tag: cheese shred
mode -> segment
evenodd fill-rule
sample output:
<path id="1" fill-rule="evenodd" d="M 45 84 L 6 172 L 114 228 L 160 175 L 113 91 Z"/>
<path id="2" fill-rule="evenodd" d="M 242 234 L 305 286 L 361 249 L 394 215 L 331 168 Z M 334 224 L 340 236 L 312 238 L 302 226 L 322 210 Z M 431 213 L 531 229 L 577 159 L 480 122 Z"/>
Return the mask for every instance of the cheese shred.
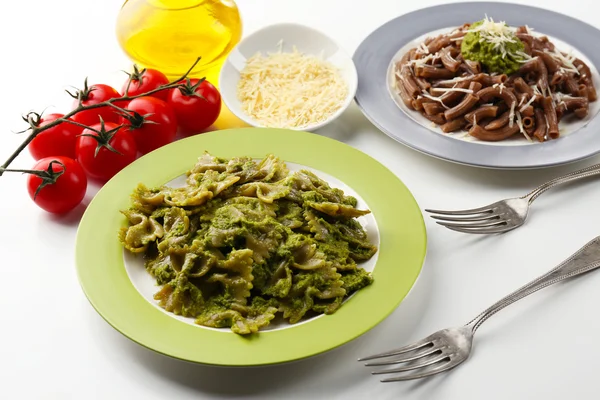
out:
<path id="1" fill-rule="evenodd" d="M 279 52 L 263 56 L 259 53 L 248 59 L 244 68 L 241 72 L 237 90 L 237 94 L 245 113 L 264 127 L 301 128 L 325 121 L 342 107 L 348 94 L 348 87 L 340 72 L 333 64 L 315 56 L 302 54 L 295 47 L 291 53 Z"/>

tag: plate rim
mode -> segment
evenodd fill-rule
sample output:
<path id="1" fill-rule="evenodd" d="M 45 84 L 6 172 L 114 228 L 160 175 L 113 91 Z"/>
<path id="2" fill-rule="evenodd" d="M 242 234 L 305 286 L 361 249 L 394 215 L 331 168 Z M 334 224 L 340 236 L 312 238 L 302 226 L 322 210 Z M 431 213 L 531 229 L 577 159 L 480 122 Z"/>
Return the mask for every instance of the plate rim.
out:
<path id="1" fill-rule="evenodd" d="M 138 344 L 167 356 L 191 362 L 219 366 L 253 366 L 277 364 L 299 360 L 329 351 L 353 340 L 370 330 L 389 316 L 407 296 L 421 273 L 427 249 L 427 234 L 421 209 L 413 195 L 399 178 L 375 159 L 344 143 L 312 133 L 268 128 L 239 128 L 207 133 L 177 141 L 140 158 L 120 172 L 99 191 L 86 210 L 78 228 L 75 247 L 77 275 L 83 291 L 95 310 L 115 329 Z M 123 265 L 122 248 L 117 239 L 117 230 L 126 221 L 116 212 L 125 204 L 129 204 L 129 195 L 139 180 L 151 185 L 163 183 L 187 171 L 203 151 L 229 145 L 233 140 L 245 149 L 244 155 L 256 156 L 255 151 L 260 148 L 262 158 L 268 153 L 278 154 L 270 148 L 263 150 L 262 144 L 270 142 L 273 150 L 278 147 L 294 147 L 293 142 L 309 145 L 303 153 L 294 148 L 287 152 L 298 153 L 297 157 L 280 157 L 286 161 L 307 165 L 332 175 L 356 190 L 372 209 L 380 231 L 380 252 L 374 273 L 375 283 L 359 292 L 334 314 L 288 329 L 262 332 L 250 338 L 243 338 L 228 332 L 217 332 L 181 322 L 159 310 L 142 297 L 130 280 Z M 398 250 L 391 248 L 399 238 L 408 264 L 404 273 L 392 259 Z M 380 298 L 392 288 L 398 292 L 397 296 L 374 311 L 369 308 L 375 300 Z M 334 153 L 333 159 L 307 164 L 306 157 Z M 384 194 L 401 196 L 403 208 L 397 211 L 393 203 L 386 201 Z M 312 343 L 284 347 L 292 337 L 312 338 Z M 340 163 L 340 157 L 360 160 L 366 167 L 361 167 L 355 162 L 339 166 L 333 172 L 330 167 Z M 165 342 L 166 338 L 172 338 L 174 334 L 189 346 L 182 349 Z M 393 190 L 383 190 L 377 194 L 371 189 L 382 183 L 394 182 Z M 406 227 L 391 228 L 390 218 L 406 218 Z M 142 178 L 139 171 L 162 171 L 152 179 Z M 170 171 L 165 171 L 157 160 L 174 161 Z M 223 345 L 236 347 L 220 353 L 207 348 Z M 407 280 L 391 286 L 388 280 L 405 275 Z M 348 178 L 367 182 L 367 194 L 363 183 L 359 189 L 354 181 L 348 183 Z M 378 179 L 364 179 L 372 172 L 378 173 Z M 366 323 L 355 324 L 357 315 Z M 338 171 L 341 167 L 346 172 L 340 177 Z M 205 355 L 202 351 L 212 351 L 217 354 Z M 322 336 L 324 345 L 314 340 Z M 105 293 L 107 288 L 113 288 L 113 294 Z M 161 327 L 145 334 L 153 326 Z M 218 154 L 214 155 L 229 157 L 234 155 Z M 350 174 L 358 174 L 354 179 Z"/>
<path id="2" fill-rule="evenodd" d="M 555 29 L 542 29 L 529 20 L 529 25 L 539 29 L 550 35 L 557 37 L 580 50 L 598 68 L 600 64 L 600 57 L 579 44 L 583 39 L 570 40 L 562 33 L 570 29 L 564 28 L 564 24 L 576 24 L 579 30 L 600 40 L 600 30 L 585 22 L 561 13 L 538 7 L 507 2 L 479 2 L 475 1 L 436 5 L 416 10 L 391 19 L 382 24 L 365 37 L 354 52 L 353 57 L 359 76 L 359 84 L 355 98 L 355 102 L 365 117 L 379 130 L 396 141 L 423 154 L 442 160 L 462 165 L 490 169 L 505 169 L 520 170 L 546 168 L 573 163 L 587 159 L 600 153 L 600 137 L 596 141 L 591 131 L 600 129 L 600 114 L 593 117 L 586 125 L 569 135 L 560 139 L 528 146 L 490 146 L 458 140 L 432 132 L 418 124 L 402 111 L 387 92 L 381 92 L 381 77 L 370 70 L 366 70 L 365 64 L 369 58 L 369 40 L 379 40 L 385 30 L 390 28 L 406 30 L 411 27 L 404 27 L 411 21 L 420 25 L 421 29 L 411 32 L 405 40 L 397 39 L 398 44 L 388 50 L 394 54 L 409 40 L 436 29 L 454 25 L 452 21 L 444 20 L 443 24 L 430 15 L 437 13 L 448 16 L 450 11 L 464 16 L 461 25 L 470 15 L 486 13 L 495 19 L 504 20 L 488 10 L 496 7 L 506 13 L 537 14 L 537 20 L 544 22 L 547 18 L 563 21 L 560 33 Z M 376 75 L 377 85 L 365 85 L 364 75 Z M 391 110 L 382 118 L 374 108 L 381 108 L 382 104 Z M 393 130 L 413 131 L 414 134 L 396 134 Z M 386 70 L 391 58 L 386 59 L 377 66 L 385 64 Z M 377 86 L 378 98 L 371 91 L 373 86 Z M 567 148 L 569 155 L 561 154 L 561 148 Z M 424 25 L 420 22 L 426 15 L 428 22 Z M 396 36 L 384 35 L 392 40 Z M 509 147 L 513 152 L 504 150 Z M 396 109 L 391 108 L 390 101 Z M 534 149 L 523 150 L 530 147 Z M 391 115 L 395 111 L 396 116 Z"/>

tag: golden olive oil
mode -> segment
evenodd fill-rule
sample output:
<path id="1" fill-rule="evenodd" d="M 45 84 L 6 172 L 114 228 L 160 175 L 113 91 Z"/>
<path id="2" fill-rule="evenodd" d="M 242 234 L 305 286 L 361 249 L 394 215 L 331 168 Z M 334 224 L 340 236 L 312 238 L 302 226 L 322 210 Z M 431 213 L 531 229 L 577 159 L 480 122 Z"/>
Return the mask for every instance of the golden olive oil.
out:
<path id="1" fill-rule="evenodd" d="M 116 27 L 118 41 L 130 59 L 138 65 L 159 70 L 171 78 L 183 75 L 200 55 L 201 60 L 189 76 L 205 76 L 207 71 L 219 69 L 230 51 L 240 40 L 242 33 L 242 23 L 236 3 L 231 0 L 126 0 L 118 16 Z"/>

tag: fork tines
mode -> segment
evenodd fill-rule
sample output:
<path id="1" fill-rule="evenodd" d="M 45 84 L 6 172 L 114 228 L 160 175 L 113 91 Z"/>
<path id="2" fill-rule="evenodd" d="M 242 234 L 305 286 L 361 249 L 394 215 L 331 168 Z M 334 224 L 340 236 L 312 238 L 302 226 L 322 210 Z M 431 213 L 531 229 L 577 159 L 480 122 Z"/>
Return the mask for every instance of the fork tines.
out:
<path id="1" fill-rule="evenodd" d="M 490 206 L 471 209 L 451 211 L 425 209 L 425 211 L 431 214 L 439 214 L 431 216 L 438 224 L 452 230 L 465 233 L 484 234 L 501 233 L 511 229 L 507 226 L 509 221 L 505 219 L 505 215 L 500 213 Z"/>
<path id="2" fill-rule="evenodd" d="M 400 373 L 401 375 L 381 380 L 381 382 L 388 382 L 403 381 L 421 378 L 440 373 L 453 367 L 450 357 L 443 348 L 436 346 L 433 341 L 426 338 L 420 342 L 387 352 L 361 358 L 357 361 L 382 360 L 375 362 L 368 362 L 364 366 L 385 366 L 401 364 L 398 368 L 377 370 L 372 372 L 373 375 L 396 373 Z M 410 371 L 414 373 L 405 373 Z"/>

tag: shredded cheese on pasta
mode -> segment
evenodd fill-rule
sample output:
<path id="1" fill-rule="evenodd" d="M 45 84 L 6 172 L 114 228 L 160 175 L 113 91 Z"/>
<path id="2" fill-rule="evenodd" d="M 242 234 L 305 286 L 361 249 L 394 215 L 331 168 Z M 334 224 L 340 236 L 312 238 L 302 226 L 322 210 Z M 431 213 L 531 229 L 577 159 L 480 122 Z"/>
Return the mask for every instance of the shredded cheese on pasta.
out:
<path id="1" fill-rule="evenodd" d="M 507 43 L 516 43 L 518 39 L 515 34 L 514 29 L 510 27 L 504 21 L 496 22 L 486 15 L 480 26 L 472 27 L 466 32 L 479 32 L 481 38 L 480 41 L 485 41 L 494 45 L 494 49 L 499 50 L 502 55 L 502 58 L 506 58 L 507 55 L 518 61 L 523 61 L 531 58 L 525 53 L 521 51 L 514 53 L 507 51 L 506 46 Z"/>
<path id="2" fill-rule="evenodd" d="M 531 137 L 527 134 L 524 128 L 522 121 L 522 117 L 520 112 L 516 112 L 517 124 L 521 133 L 522 133 L 527 140 L 531 142 L 532 141 Z"/>
<path id="3" fill-rule="evenodd" d="M 509 116 L 509 127 L 512 128 L 514 124 L 516 102 L 513 102 L 510 109 Z"/>
<path id="4" fill-rule="evenodd" d="M 438 82 L 438 84 L 442 85 L 443 84 L 449 84 L 456 83 L 467 80 L 472 80 L 473 78 L 471 73 L 469 76 L 462 77 L 458 77 L 448 80 L 443 80 Z"/>
<path id="5" fill-rule="evenodd" d="M 577 75 L 580 73 L 577 67 L 572 62 L 575 61 L 575 57 L 571 54 L 564 55 L 563 53 L 555 49 L 554 50 L 544 49 L 544 52 L 548 54 L 560 63 L 564 64 L 566 66 L 561 66 L 560 69 L 563 72 L 571 72 Z"/>
<path id="6" fill-rule="evenodd" d="M 298 128 L 318 123 L 324 121 L 341 108 L 348 94 L 348 87 L 337 68 L 333 64 L 315 56 L 302 54 L 295 49 L 290 53 L 279 52 L 263 56 L 259 53 L 248 59 L 245 67 L 241 72 L 238 87 L 238 96 L 244 112 L 265 127 Z"/>
<path id="7" fill-rule="evenodd" d="M 536 96 L 532 96 L 529 101 L 520 108 L 519 112 L 523 112 L 528 107 L 536 100 Z M 521 98 L 524 100 L 525 98 L 526 97 Z"/>
<path id="8" fill-rule="evenodd" d="M 423 91 L 422 96 L 429 99 L 440 103 L 444 108 L 448 109 L 451 107 L 449 107 L 444 104 L 442 99 L 440 98 L 429 95 L 426 91 Z"/>
<path id="9" fill-rule="evenodd" d="M 444 92 L 450 92 L 454 91 L 457 92 L 461 92 L 469 94 L 473 94 L 473 90 L 469 89 L 460 88 L 456 88 L 452 87 L 454 88 L 434 88 L 430 89 L 433 91 Z"/>

